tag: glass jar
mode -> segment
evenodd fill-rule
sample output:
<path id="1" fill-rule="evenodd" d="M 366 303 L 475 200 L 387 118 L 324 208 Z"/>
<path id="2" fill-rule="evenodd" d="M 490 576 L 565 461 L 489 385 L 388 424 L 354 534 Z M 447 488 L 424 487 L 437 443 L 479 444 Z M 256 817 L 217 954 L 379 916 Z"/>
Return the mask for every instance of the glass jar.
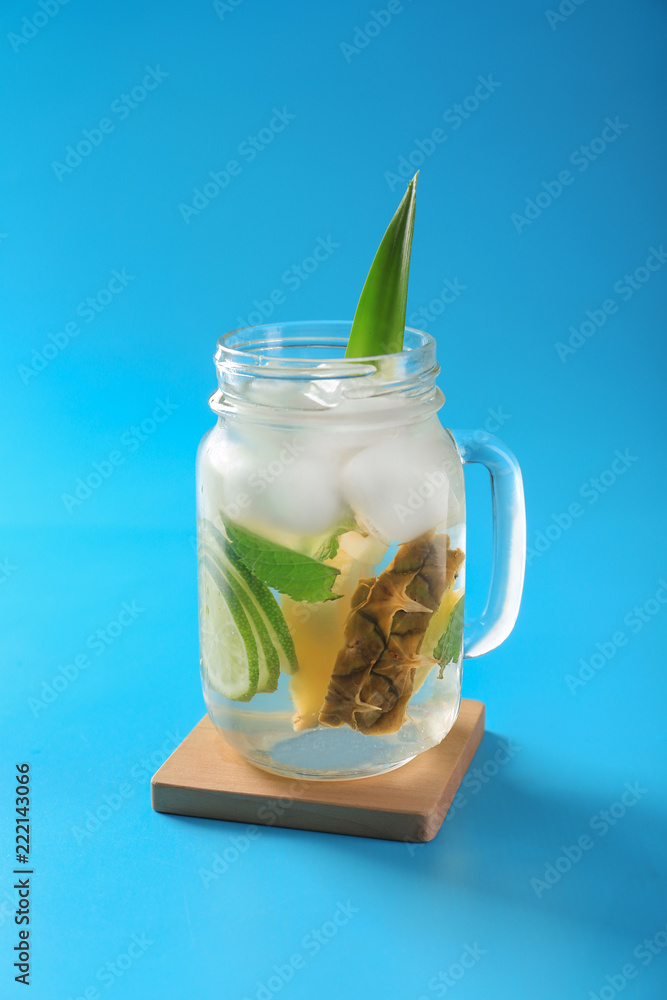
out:
<path id="1" fill-rule="evenodd" d="M 436 343 L 428 334 L 407 328 L 403 353 L 370 358 L 344 359 L 351 324 L 337 321 L 257 326 L 228 333 L 220 339 L 215 357 L 219 387 L 209 401 L 218 423 L 204 435 L 197 456 L 198 545 L 201 675 L 208 715 L 227 742 L 251 763 L 275 773 L 311 779 L 347 779 L 377 774 L 396 768 L 444 739 L 456 719 L 460 703 L 462 658 L 492 650 L 510 633 L 519 609 L 525 559 L 525 520 L 521 475 L 514 457 L 490 434 L 444 430 L 437 416 L 445 398 L 437 386 Z M 465 654 L 462 639 L 465 580 L 465 502 L 463 462 L 482 462 L 491 472 L 494 503 L 494 566 L 489 597 L 480 619 L 466 625 Z"/>

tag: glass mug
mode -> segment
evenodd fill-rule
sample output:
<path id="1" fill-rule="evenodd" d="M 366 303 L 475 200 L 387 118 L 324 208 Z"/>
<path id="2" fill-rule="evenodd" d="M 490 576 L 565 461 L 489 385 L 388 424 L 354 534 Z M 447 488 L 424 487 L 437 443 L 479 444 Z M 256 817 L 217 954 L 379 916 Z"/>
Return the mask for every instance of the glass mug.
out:
<path id="1" fill-rule="evenodd" d="M 272 324 L 233 331 L 220 338 L 215 356 L 219 387 L 209 400 L 218 422 L 203 437 L 197 455 L 197 494 L 201 677 L 208 715 L 225 740 L 248 761 L 275 774 L 310 779 L 350 779 L 388 772 L 442 741 L 454 724 L 460 707 L 462 658 L 478 656 L 498 646 L 509 635 L 518 614 L 524 576 L 526 536 L 522 478 L 516 459 L 497 438 L 482 432 L 452 432 L 443 428 L 437 415 L 445 400 L 437 385 L 436 342 L 430 335 L 407 327 L 403 353 L 370 358 L 344 359 L 350 323 L 334 321 Z M 465 503 L 463 463 L 480 462 L 491 474 L 494 528 L 494 559 L 489 596 L 480 618 L 465 624 L 465 647 L 462 639 L 465 578 Z"/>

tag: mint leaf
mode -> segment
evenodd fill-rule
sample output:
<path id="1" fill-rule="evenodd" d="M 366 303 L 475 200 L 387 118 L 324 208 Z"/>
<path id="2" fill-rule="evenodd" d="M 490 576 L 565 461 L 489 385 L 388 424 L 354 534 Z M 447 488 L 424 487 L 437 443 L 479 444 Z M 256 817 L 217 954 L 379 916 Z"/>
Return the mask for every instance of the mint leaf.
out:
<path id="1" fill-rule="evenodd" d="M 329 560 L 335 558 L 338 552 L 340 542 L 339 537 L 341 532 L 336 532 L 320 546 L 314 556 L 319 560 Z"/>
<path id="2" fill-rule="evenodd" d="M 446 630 L 438 641 L 433 653 L 434 658 L 441 665 L 438 677 L 442 677 L 446 666 L 452 661 L 458 659 L 461 649 L 463 633 L 464 600 L 462 596 L 451 611 Z"/>
<path id="3" fill-rule="evenodd" d="M 268 540 L 235 524 L 225 521 L 225 529 L 235 552 L 250 572 L 257 576 L 269 586 L 295 600 L 314 603 L 337 599 L 341 596 L 331 592 L 331 588 L 340 571 L 310 557 Z"/>
<path id="4" fill-rule="evenodd" d="M 315 554 L 316 560 L 326 560 L 335 558 L 339 549 L 340 539 L 340 535 L 352 530 L 359 532 L 360 530 L 355 518 L 351 513 L 335 530 L 333 534 L 320 546 Z"/>

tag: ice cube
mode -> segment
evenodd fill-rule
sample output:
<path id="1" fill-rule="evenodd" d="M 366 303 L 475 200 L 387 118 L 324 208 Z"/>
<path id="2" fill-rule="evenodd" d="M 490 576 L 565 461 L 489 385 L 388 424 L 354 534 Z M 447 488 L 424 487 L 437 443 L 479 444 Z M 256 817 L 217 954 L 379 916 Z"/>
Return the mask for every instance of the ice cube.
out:
<path id="1" fill-rule="evenodd" d="M 226 516 L 233 517 L 240 508 L 235 501 L 243 492 L 247 492 L 247 471 L 243 451 L 236 442 L 227 438 L 221 427 L 217 425 L 203 438 L 198 455 L 198 478 L 199 482 L 198 509 L 199 515 L 216 522 L 222 511 Z"/>
<path id="2" fill-rule="evenodd" d="M 331 464 L 311 453 L 292 458 L 290 465 L 275 461 L 267 467 L 257 471 L 257 479 L 253 478 L 253 487 L 259 490 L 259 482 L 263 487 L 253 498 L 253 512 L 263 520 L 289 531 L 304 535 L 314 535 L 334 528 L 343 514 L 343 506 L 337 485 L 335 470 Z"/>
<path id="3" fill-rule="evenodd" d="M 334 407 L 338 407 L 345 398 L 345 383 L 341 380 L 329 378 L 316 381 L 311 381 L 306 384 L 303 394 L 304 398 L 311 406 L 324 409 L 329 409 Z"/>
<path id="4" fill-rule="evenodd" d="M 412 432 L 403 432 L 395 437 L 359 451 L 346 464 L 342 473 L 343 494 L 358 518 L 372 534 L 388 544 L 409 542 L 428 530 L 443 526 L 447 523 L 451 492 L 448 474 L 444 471 L 445 457 L 442 441 L 432 436 Z"/>
<path id="5" fill-rule="evenodd" d="M 213 435 L 204 447 L 200 457 L 200 473 L 203 489 L 204 516 L 215 518 L 218 514 L 246 525 L 253 530 L 267 529 L 274 537 L 281 532 L 305 536 L 316 535 L 335 528 L 343 513 L 343 505 L 337 481 L 337 470 L 334 463 L 319 454 L 313 436 L 256 428 L 243 439 Z"/>
<path id="6" fill-rule="evenodd" d="M 297 378 L 289 379 L 273 379 L 263 377 L 253 379 L 245 389 L 244 395 L 248 401 L 280 409 L 293 408 L 301 410 L 314 411 L 335 407 L 344 397 L 344 384 L 339 380 L 332 378 L 321 379 L 317 381 Z"/>

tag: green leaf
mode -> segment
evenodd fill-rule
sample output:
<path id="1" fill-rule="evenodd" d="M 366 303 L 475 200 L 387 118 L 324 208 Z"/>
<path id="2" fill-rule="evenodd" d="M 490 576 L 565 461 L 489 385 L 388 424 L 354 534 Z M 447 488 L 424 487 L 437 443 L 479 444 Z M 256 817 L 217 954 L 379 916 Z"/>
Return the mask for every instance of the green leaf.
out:
<path id="1" fill-rule="evenodd" d="M 401 352 L 403 348 L 410 260 L 414 224 L 417 174 L 414 175 L 401 202 L 382 239 L 365 282 L 357 307 L 345 356 L 349 358 L 372 356 Z"/>
<path id="2" fill-rule="evenodd" d="M 447 627 L 435 646 L 433 654 L 435 659 L 441 666 L 438 676 L 441 678 L 448 663 L 458 659 L 461 649 L 463 633 L 464 598 L 462 597 L 453 608 L 448 621 Z"/>
<path id="3" fill-rule="evenodd" d="M 341 524 L 339 524 L 331 536 L 325 540 L 315 553 L 315 558 L 319 560 L 327 560 L 335 558 L 339 549 L 340 539 L 340 535 L 352 530 L 360 532 L 359 527 L 353 514 L 350 513 Z"/>
<path id="4" fill-rule="evenodd" d="M 268 586 L 299 601 L 314 603 L 337 599 L 341 596 L 331 592 L 331 588 L 340 571 L 310 557 L 268 540 L 235 524 L 225 521 L 225 529 L 235 552 L 251 573 L 263 580 Z"/>
<path id="5" fill-rule="evenodd" d="M 319 560 L 331 560 L 337 555 L 339 547 L 339 541 L 342 531 L 338 531 L 332 535 L 320 546 L 314 556 Z"/>

